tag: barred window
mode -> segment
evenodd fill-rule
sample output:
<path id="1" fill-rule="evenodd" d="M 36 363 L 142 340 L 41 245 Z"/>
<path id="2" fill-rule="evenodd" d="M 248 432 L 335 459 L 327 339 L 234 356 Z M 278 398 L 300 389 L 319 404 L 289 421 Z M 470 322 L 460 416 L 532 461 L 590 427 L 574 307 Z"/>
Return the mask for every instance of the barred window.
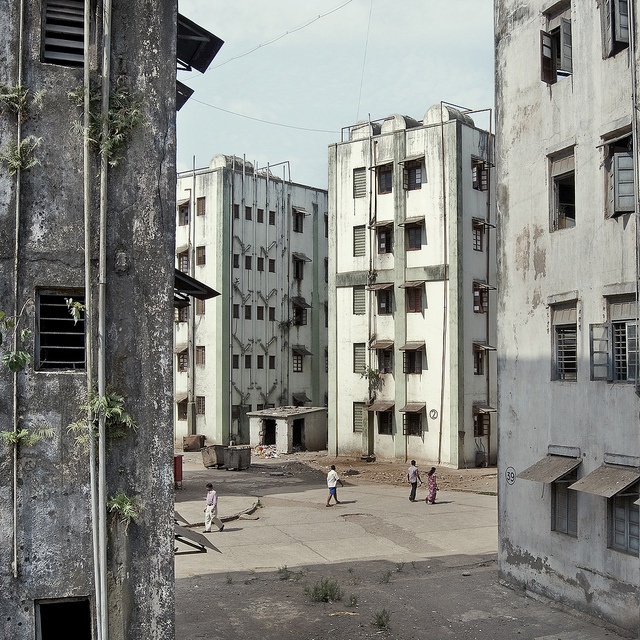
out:
<path id="1" fill-rule="evenodd" d="M 199 415 L 205 415 L 205 397 L 203 396 L 196 396 L 196 413 Z"/>

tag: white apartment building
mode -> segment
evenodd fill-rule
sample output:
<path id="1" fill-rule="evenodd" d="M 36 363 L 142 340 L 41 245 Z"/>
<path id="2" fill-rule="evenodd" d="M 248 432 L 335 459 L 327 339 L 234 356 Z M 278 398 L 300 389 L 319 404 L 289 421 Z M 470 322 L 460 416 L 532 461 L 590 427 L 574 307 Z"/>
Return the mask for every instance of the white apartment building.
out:
<path id="1" fill-rule="evenodd" d="M 288 163 L 256 170 L 251 163 L 236 157 L 215 155 L 209 167 L 178 174 L 177 191 L 176 267 L 219 292 L 221 296 L 178 310 L 175 327 L 175 438 L 199 433 L 215 444 L 249 443 L 249 412 L 275 406 L 325 406 L 327 401 L 327 191 L 294 183 L 287 173 Z M 278 178 L 272 169 L 285 173 Z"/>
<path id="2" fill-rule="evenodd" d="M 476 127 L 469 114 L 440 103 L 428 110 L 422 122 L 395 114 L 379 122 L 363 122 L 343 130 L 343 141 L 329 147 L 329 290 L 331 294 L 329 309 L 329 454 L 357 455 L 406 460 L 410 458 L 455 467 L 495 463 L 497 442 L 495 412 L 496 395 L 495 348 L 495 234 L 492 219 L 493 189 L 491 183 L 493 135 Z"/>
<path id="3" fill-rule="evenodd" d="M 585 1 L 497 0 L 495 4 L 496 43 L 497 173 L 499 244 L 498 346 L 499 420 L 499 564 L 502 577 L 526 588 L 608 620 L 632 632 L 638 632 L 640 569 L 638 555 L 640 452 L 638 377 L 638 300 L 637 103 L 637 30 L 633 19 L 634 1 L 622 0 Z"/>

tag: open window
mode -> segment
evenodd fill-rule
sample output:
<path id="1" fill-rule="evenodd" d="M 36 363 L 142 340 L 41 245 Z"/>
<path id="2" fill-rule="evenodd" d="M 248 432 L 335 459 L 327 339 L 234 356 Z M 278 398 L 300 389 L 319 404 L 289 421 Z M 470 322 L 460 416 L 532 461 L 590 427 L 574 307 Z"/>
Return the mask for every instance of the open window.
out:
<path id="1" fill-rule="evenodd" d="M 425 342 L 408 342 L 399 349 L 403 352 L 403 373 L 408 374 L 422 374 L 424 364 L 423 361 L 423 356 L 425 353 Z"/>
<path id="2" fill-rule="evenodd" d="M 375 292 L 377 313 L 380 315 L 389 315 L 393 313 L 393 283 L 375 283 L 367 287 L 368 290 Z"/>
<path id="3" fill-rule="evenodd" d="M 553 361 L 552 380 L 577 381 L 577 315 L 576 302 L 554 305 L 551 310 L 551 318 L 553 333 Z"/>
<path id="4" fill-rule="evenodd" d="M 405 251 L 411 251 L 418 250 L 422 248 L 424 220 L 424 216 L 409 217 L 402 223 L 398 224 L 405 228 Z"/>
<path id="5" fill-rule="evenodd" d="M 406 313 L 422 313 L 424 306 L 423 294 L 424 290 L 424 281 L 411 281 L 399 286 L 405 289 Z"/>
<path id="6" fill-rule="evenodd" d="M 421 189 L 422 183 L 424 182 L 423 167 L 424 156 L 423 155 L 411 158 L 406 158 L 403 162 L 403 188 L 408 191 Z"/>
<path id="7" fill-rule="evenodd" d="M 307 324 L 307 310 L 312 307 L 310 306 L 303 297 L 291 297 L 292 307 L 292 318 L 294 326 L 302 326 Z"/>
<path id="8" fill-rule="evenodd" d="M 572 42 L 571 19 L 571 7 L 569 1 L 562 8 L 546 15 L 547 19 L 547 31 L 540 31 L 541 71 L 541 79 L 548 84 L 553 84 L 564 77 L 572 75 Z"/>
<path id="9" fill-rule="evenodd" d="M 378 369 L 380 373 L 393 373 L 393 350 L 394 342 L 391 340 L 375 340 L 370 343 L 369 349 L 376 351 L 377 357 Z"/>
<path id="10" fill-rule="evenodd" d="M 311 262 L 311 258 L 307 257 L 305 254 L 294 252 L 292 252 L 292 275 L 293 279 L 298 280 L 302 280 L 304 275 L 304 266 L 305 262 Z"/>
<path id="11" fill-rule="evenodd" d="M 377 248 L 378 254 L 389 254 L 393 253 L 393 221 L 386 221 L 384 222 L 378 222 L 375 226 L 376 232 Z"/>
<path id="12" fill-rule="evenodd" d="M 489 167 L 487 162 L 481 159 L 475 158 L 471 158 L 472 180 L 472 188 L 479 191 L 486 191 L 488 188 L 488 181 Z"/>
<path id="13" fill-rule="evenodd" d="M 304 229 L 304 219 L 307 214 L 305 210 L 294 206 L 292 214 L 293 218 L 293 231 L 297 233 L 303 233 Z"/>
<path id="14" fill-rule="evenodd" d="M 413 402 L 408 402 L 400 411 L 403 415 L 403 435 L 408 436 L 422 436 L 423 426 L 423 417 L 425 409 L 425 403 Z"/>
<path id="15" fill-rule="evenodd" d="M 484 250 L 484 240 L 486 223 L 484 220 L 477 218 L 472 218 L 472 246 L 474 251 L 483 252 Z"/>
<path id="16" fill-rule="evenodd" d="M 184 199 L 177 202 L 178 212 L 178 226 L 185 226 L 189 224 L 190 199 Z"/>
<path id="17" fill-rule="evenodd" d="M 602 0 L 600 6 L 602 21 L 603 53 L 605 57 L 609 57 L 629 47 L 629 0 Z"/>
<path id="18" fill-rule="evenodd" d="M 605 217 L 616 217 L 620 215 L 634 212 L 636 199 L 635 190 L 635 175 L 634 156 L 632 138 L 628 132 L 621 136 L 617 136 L 609 140 L 605 140 L 602 145 L 605 153 L 604 158 L 607 197 Z"/>
<path id="19" fill-rule="evenodd" d="M 488 312 L 489 308 L 489 291 L 493 290 L 496 288 L 483 281 L 477 280 L 473 280 L 473 309 L 474 313 L 484 314 Z"/>
<path id="20" fill-rule="evenodd" d="M 576 215 L 575 206 L 576 194 L 575 163 L 573 149 L 572 148 L 550 158 L 550 182 L 552 190 L 551 197 L 551 231 L 576 227 Z"/>
<path id="21" fill-rule="evenodd" d="M 378 194 L 386 194 L 392 192 L 393 176 L 393 165 L 391 163 L 376 167 L 376 171 Z"/>

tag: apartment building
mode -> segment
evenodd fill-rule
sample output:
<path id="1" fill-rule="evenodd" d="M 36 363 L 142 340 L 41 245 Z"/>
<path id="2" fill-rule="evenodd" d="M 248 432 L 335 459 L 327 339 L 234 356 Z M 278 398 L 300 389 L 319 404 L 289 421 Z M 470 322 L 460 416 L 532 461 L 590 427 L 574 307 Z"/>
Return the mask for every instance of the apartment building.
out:
<path id="1" fill-rule="evenodd" d="M 619 0 L 595 2 L 495 1 L 499 259 L 498 328 L 500 573 L 508 581 L 603 618 L 633 632 L 638 632 L 640 568 L 638 553 L 640 454 L 638 378 L 638 247 L 636 70 L 638 65 L 633 1 Z"/>
<path id="2" fill-rule="evenodd" d="M 239 157 L 216 155 L 208 167 L 178 174 L 176 260 L 178 269 L 217 289 L 221 297 L 178 310 L 175 325 L 175 438 L 180 441 L 184 435 L 198 434 L 215 443 L 249 443 L 249 412 L 277 406 L 325 406 L 327 402 L 327 284 L 328 278 L 327 245 L 327 191 L 291 182 L 288 163 L 260 168 Z"/>
<path id="3" fill-rule="evenodd" d="M 470 114 L 442 103 L 430 108 L 422 121 L 395 114 L 379 122 L 363 122 L 344 129 L 342 142 L 329 146 L 329 344 L 329 452 L 334 455 L 358 455 L 407 460 L 412 458 L 457 468 L 496 462 L 495 281 L 495 240 L 492 180 L 493 136 L 475 126 Z"/>

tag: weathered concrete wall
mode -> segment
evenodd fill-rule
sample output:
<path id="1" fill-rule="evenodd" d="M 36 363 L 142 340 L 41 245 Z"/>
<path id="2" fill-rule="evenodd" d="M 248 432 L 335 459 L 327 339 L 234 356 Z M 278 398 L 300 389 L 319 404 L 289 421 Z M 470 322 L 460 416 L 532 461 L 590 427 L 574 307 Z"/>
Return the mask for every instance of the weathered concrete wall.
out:
<path id="1" fill-rule="evenodd" d="M 577 538 L 552 531 L 551 486 L 514 477 L 547 454 L 549 444 L 578 447 L 582 458 L 578 477 L 585 476 L 603 463 L 605 452 L 640 457 L 638 430 L 639 401 L 632 383 L 590 380 L 590 325 L 606 320 L 606 293 L 628 282 L 635 291 L 636 270 L 635 251 L 636 223 L 628 216 L 605 220 L 606 200 L 603 137 L 632 122 L 629 49 L 610 57 L 603 57 L 600 3 L 571 3 L 573 74 L 549 85 L 540 80 L 540 30 L 548 27 L 542 10 L 553 3 L 503 0 L 495 1 L 499 261 L 498 360 L 499 370 L 500 471 L 499 500 L 500 570 L 504 578 L 637 632 L 639 568 L 638 558 L 609 548 L 608 499 L 582 492 L 577 495 Z M 573 145 L 575 158 L 576 227 L 550 232 L 551 191 L 548 155 Z M 577 309 L 577 381 L 552 380 L 553 338 L 550 304 L 561 299 L 574 299 Z"/>
<path id="2" fill-rule="evenodd" d="M 122 489 L 141 505 L 140 516 L 125 531 L 110 517 L 108 536 L 109 623 L 111 639 L 173 638 L 173 497 L 171 404 L 172 359 L 171 342 L 175 192 L 175 73 L 176 3 L 139 2 L 113 4 L 112 81 L 121 76 L 141 103 L 145 123 L 134 132 L 119 166 L 109 171 L 107 239 L 106 328 L 106 382 L 123 397 L 139 429 L 107 447 L 107 494 Z M 77 418 L 86 387 L 84 371 L 36 371 L 33 360 L 17 378 L 19 427 L 33 428 L 45 424 L 54 429 L 54 437 L 18 451 L 17 486 L 13 487 L 13 464 L 10 448 L 3 444 L 0 466 L 0 581 L 4 590 L 0 608 L 0 637 L 34 639 L 37 600 L 87 597 L 94 608 L 88 451 L 78 449 L 66 426 Z M 33 111 L 21 133 L 42 138 L 35 152 L 40 164 L 21 174 L 19 246 L 17 276 L 17 309 L 24 309 L 20 325 L 37 333 L 36 299 L 39 288 L 81 292 L 84 288 L 83 153 L 80 112 L 66 94 L 82 85 L 83 70 L 40 63 L 41 5 L 25 3 L 24 85 L 32 91 L 46 90 L 41 111 Z M 17 181 L 0 166 L 0 309 L 12 314 L 15 280 L 13 266 Z M 0 14 L 0 83 L 14 85 L 17 81 L 18 47 L 18 2 L 5 3 Z M 95 348 L 98 240 L 98 167 L 94 157 L 90 170 L 91 202 L 92 272 L 90 310 Z M 3 430 L 12 430 L 13 380 L 3 365 L 0 369 L 0 418 Z M 12 577 L 12 490 L 17 490 L 18 578 Z M 15 138 L 15 120 L 7 113 L 0 115 L 0 146 Z M 99 37 L 92 51 L 92 78 L 98 80 Z"/>

